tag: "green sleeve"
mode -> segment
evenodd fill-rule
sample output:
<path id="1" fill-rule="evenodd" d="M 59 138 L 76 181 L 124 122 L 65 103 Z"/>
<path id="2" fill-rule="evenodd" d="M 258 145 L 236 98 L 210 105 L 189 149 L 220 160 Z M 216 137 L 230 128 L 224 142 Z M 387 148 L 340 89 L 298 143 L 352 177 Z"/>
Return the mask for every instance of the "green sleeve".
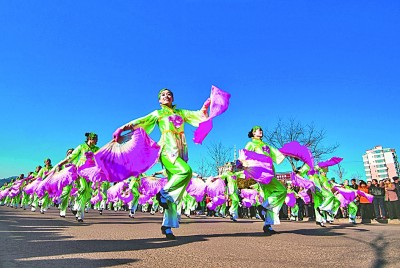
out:
<path id="1" fill-rule="evenodd" d="M 310 167 L 306 164 L 305 164 L 300 168 L 299 173 L 299 174 L 301 177 L 305 177 L 307 173 L 310 169 Z"/>
<path id="2" fill-rule="evenodd" d="M 149 114 L 140 118 L 133 120 L 126 125 L 132 125 L 135 129 L 141 127 L 139 128 L 143 128 L 149 135 L 154 129 L 156 124 L 157 124 L 159 116 L 158 115 L 158 111 L 156 110 Z"/>
<path id="3" fill-rule="evenodd" d="M 39 177 L 43 179 L 44 169 L 44 167 L 42 167 L 36 176 L 36 178 L 40 178 Z"/>
<path id="4" fill-rule="evenodd" d="M 270 150 L 270 156 L 275 163 L 280 164 L 285 158 L 285 156 L 277 149 L 273 147 L 269 146 Z"/>
<path id="5" fill-rule="evenodd" d="M 206 120 L 207 118 L 203 111 L 196 111 L 182 110 L 178 110 L 179 113 L 183 118 L 185 122 L 195 127 L 198 127 L 200 123 Z"/>
<path id="6" fill-rule="evenodd" d="M 220 178 L 223 180 L 227 180 L 227 176 L 228 177 L 226 173 L 222 174 Z"/>
<path id="7" fill-rule="evenodd" d="M 79 160 L 82 148 L 83 147 L 82 144 L 80 145 L 74 149 L 72 153 L 68 156 L 68 160 L 74 164 L 76 164 Z"/>

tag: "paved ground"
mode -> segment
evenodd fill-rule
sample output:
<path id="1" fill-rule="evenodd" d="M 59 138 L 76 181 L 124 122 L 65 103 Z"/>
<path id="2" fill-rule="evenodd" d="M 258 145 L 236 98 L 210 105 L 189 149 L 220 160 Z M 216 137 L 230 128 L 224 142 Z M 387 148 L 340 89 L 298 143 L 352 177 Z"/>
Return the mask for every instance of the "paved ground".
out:
<path id="1" fill-rule="evenodd" d="M 167 241 L 161 234 L 160 229 L 161 215 L 138 213 L 135 219 L 129 219 L 126 212 L 106 211 L 102 217 L 95 210 L 87 214 L 84 223 L 77 223 L 71 213 L 65 219 L 58 217 L 58 211 L 53 208 L 43 215 L 38 213 L 5 207 L 0 207 L 0 241 L 2 248 L 0 255 L 0 267 L 132 267 L 136 266 L 147 267 L 400 267 L 400 224 L 396 223 L 384 224 L 376 223 L 352 226 L 343 221 L 325 228 L 318 227 L 314 222 L 283 222 L 276 229 L 282 233 L 268 237 L 262 235 L 262 222 L 258 220 L 243 219 L 236 223 L 231 222 L 227 219 L 198 216 L 183 219 L 181 227 L 174 232 L 179 238 L 175 241 Z"/>

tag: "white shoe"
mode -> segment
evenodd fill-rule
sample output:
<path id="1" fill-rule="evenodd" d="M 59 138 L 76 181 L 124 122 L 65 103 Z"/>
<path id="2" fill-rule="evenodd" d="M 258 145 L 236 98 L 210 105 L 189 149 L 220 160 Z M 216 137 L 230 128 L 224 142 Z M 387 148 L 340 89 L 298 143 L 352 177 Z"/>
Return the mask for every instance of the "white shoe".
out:
<path id="1" fill-rule="evenodd" d="M 35 206 L 34 208 L 33 206 L 31 209 L 32 212 L 35 212 L 36 210 Z"/>

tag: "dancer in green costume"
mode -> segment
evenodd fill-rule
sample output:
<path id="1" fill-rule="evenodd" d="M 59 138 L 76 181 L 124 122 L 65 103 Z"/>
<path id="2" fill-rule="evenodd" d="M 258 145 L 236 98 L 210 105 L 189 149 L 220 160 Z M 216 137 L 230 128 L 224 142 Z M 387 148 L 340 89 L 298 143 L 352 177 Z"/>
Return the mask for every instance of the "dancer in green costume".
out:
<path id="1" fill-rule="evenodd" d="M 21 202 L 22 188 L 25 186 L 26 182 L 25 180 L 19 187 L 19 191 L 18 194 L 13 197 L 10 202 L 11 202 L 11 207 L 14 207 L 16 210 Z M 20 175 L 16 180 L 16 182 L 24 179 L 24 174 L 20 174 Z M 22 205 L 21 206 L 22 208 Z"/>
<path id="2" fill-rule="evenodd" d="M 275 177 L 267 184 L 259 183 L 262 194 L 264 198 L 264 201 L 261 206 L 258 207 L 260 214 L 260 216 L 265 218 L 263 230 L 267 237 L 278 232 L 272 229 L 272 225 L 280 224 L 279 212 L 286 198 L 287 192 L 286 187 L 279 181 Z M 270 146 L 262 141 L 263 131 L 261 127 L 255 125 L 250 131 L 247 136 L 252 139 L 246 144 L 245 149 L 251 151 L 271 157 L 274 163 L 279 164 L 284 160 L 285 156 L 277 149 Z"/>
<path id="3" fill-rule="evenodd" d="M 358 209 L 358 207 L 355 201 L 355 200 L 348 204 L 348 209 L 349 223 L 356 224 L 356 217 Z M 349 186 L 349 184 L 348 180 L 344 180 L 344 185 L 342 186 L 346 189 L 350 190 L 354 190 L 353 188 Z"/>
<path id="4" fill-rule="evenodd" d="M 49 205 L 50 201 L 47 191 L 43 197 L 39 199 L 36 194 L 34 200 L 34 204 L 33 202 L 32 208 L 34 207 L 36 208 L 39 204 L 40 206 L 40 213 L 43 214 L 45 213 Z M 53 168 L 52 163 L 51 165 L 51 161 L 49 158 L 44 161 L 45 164 L 43 168 L 41 168 L 37 176 L 37 178 L 41 178 L 44 180 L 45 180 L 49 173 Z"/>
<path id="5" fill-rule="evenodd" d="M 10 198 L 8 194 L 5 196 L 4 196 L 0 203 L 1 207 L 2 206 L 4 205 L 9 206 L 9 202 L 11 198 Z M 0 191 L 3 191 L 11 187 L 13 182 L 13 180 L 12 180 L 8 183 L 4 183 L 2 187 L 1 186 Z"/>
<path id="6" fill-rule="evenodd" d="M 321 169 L 317 166 L 314 167 L 319 173 L 310 176 L 310 180 L 314 182 L 315 186 L 315 192 L 313 192 L 314 207 L 315 211 L 316 224 L 322 226 L 320 227 L 325 227 L 325 224 L 328 220 L 329 222 L 333 221 L 333 217 L 337 212 L 340 207 L 340 202 L 331 191 L 332 185 L 328 181 L 326 174 L 328 168 Z M 302 173 L 307 172 L 307 169 L 304 169 Z M 309 167 L 305 165 L 305 167 L 309 169 Z"/>
<path id="7" fill-rule="evenodd" d="M 237 184 L 237 179 L 238 177 L 243 175 L 243 172 L 234 172 L 234 167 L 232 163 L 228 163 L 227 168 L 228 166 L 228 170 L 221 175 L 221 179 L 223 179 L 227 181 L 227 188 L 229 197 L 231 200 L 231 205 L 229 209 L 230 217 L 231 220 L 235 222 L 237 221 L 238 217 L 239 198 L 238 193 L 239 192 Z"/>
<path id="8" fill-rule="evenodd" d="M 66 216 L 66 212 L 70 199 L 70 194 L 72 187 L 72 185 L 68 185 L 63 188 L 62 193 L 60 197 L 60 203 L 58 209 L 59 207 L 60 213 L 60 217 L 64 217 Z M 58 170 L 60 170 L 64 168 L 65 166 L 65 164 L 59 163 L 57 166 Z M 74 149 L 68 149 L 66 153 L 66 157 L 67 157 L 72 153 Z"/>
<path id="9" fill-rule="evenodd" d="M 86 159 L 86 154 L 84 153 L 91 152 L 96 153 L 100 148 L 96 146 L 98 139 L 97 134 L 93 133 L 85 133 L 86 141 L 77 147 L 62 161 L 58 164 L 60 167 L 67 163 L 72 163 L 79 167 L 85 163 Z M 89 184 L 85 178 L 79 177 L 76 182 L 78 190 L 77 196 L 75 202 L 73 212 L 76 211 L 76 217 L 79 222 L 83 222 L 84 215 L 84 211 L 86 204 L 91 198 L 91 188 Z M 66 186 L 63 191 L 62 200 L 60 210 L 60 216 L 65 218 L 65 212 L 67 208 L 68 204 L 68 197 L 72 187 Z"/>
<path id="10" fill-rule="evenodd" d="M 1 192 L 6 189 L 10 187 L 9 186 L 7 182 L 5 182 L 0 188 L 0 192 Z M 0 199 L 0 206 L 4 206 L 5 204 L 6 197 L 2 197 L 4 198 Z"/>
<path id="11" fill-rule="evenodd" d="M 29 200 L 29 205 L 31 206 L 31 210 L 32 212 L 36 211 L 36 208 L 35 203 L 37 198 L 36 193 L 34 193 L 30 195 Z M 33 180 L 32 178 L 31 183 L 37 179 L 38 178 L 38 174 L 42 168 L 42 167 L 40 164 L 39 167 L 38 165 L 32 175 L 33 176 Z"/>
<path id="12" fill-rule="evenodd" d="M 25 187 L 31 183 L 34 176 L 34 172 L 30 172 L 28 175 L 28 178 L 31 178 L 24 182 L 24 184 L 22 194 L 21 207 L 25 210 L 29 205 L 31 196 L 27 194 L 24 190 Z"/>
<path id="13" fill-rule="evenodd" d="M 130 178 L 129 187 L 131 190 L 133 197 L 133 198 L 129 205 L 129 216 L 130 218 L 134 218 L 138 205 L 139 198 L 140 194 L 138 190 L 140 183 L 141 176 L 137 176 L 139 177 L 132 177 Z"/>
<path id="14" fill-rule="evenodd" d="M 168 182 L 158 195 L 160 205 L 165 209 L 163 221 L 161 229 L 163 234 L 165 234 L 167 239 L 176 239 L 172 232 L 171 228 L 178 228 L 179 224 L 177 214 L 177 205 L 181 200 L 192 175 L 192 168 L 187 164 L 188 158 L 188 152 L 186 140 L 184 132 L 184 122 L 196 127 L 207 118 L 207 110 L 210 104 L 208 99 L 199 111 L 193 111 L 178 109 L 173 105 L 174 97 L 172 92 L 168 89 L 161 89 L 158 95 L 158 99 L 161 106 L 161 110 L 156 110 L 145 116 L 132 121 L 117 129 L 112 136 L 116 142 L 122 132 L 128 130 L 134 130 L 137 128 L 143 128 L 149 135 L 157 124 L 161 133 L 161 137 L 158 143 L 161 149 L 160 161 L 166 170 L 168 178 Z"/>
<path id="15" fill-rule="evenodd" d="M 182 203 L 184 210 L 184 215 L 190 219 L 191 211 L 195 211 L 195 210 L 197 207 L 197 202 L 195 198 L 190 195 L 185 191 L 183 199 L 183 205 Z"/>
<path id="16" fill-rule="evenodd" d="M 316 170 L 319 170 L 319 174 L 313 175 L 318 177 L 318 181 L 320 186 L 321 191 L 317 203 L 314 198 L 314 206 L 316 209 L 316 215 L 319 214 L 322 216 L 322 220 L 323 221 L 319 222 L 316 216 L 317 223 L 322 227 L 324 222 L 333 223 L 333 219 L 337 212 L 340 207 L 340 202 L 335 196 L 332 191 L 332 186 L 329 182 L 326 176 L 327 171 L 328 173 L 328 168 L 321 169 L 316 166 Z"/>

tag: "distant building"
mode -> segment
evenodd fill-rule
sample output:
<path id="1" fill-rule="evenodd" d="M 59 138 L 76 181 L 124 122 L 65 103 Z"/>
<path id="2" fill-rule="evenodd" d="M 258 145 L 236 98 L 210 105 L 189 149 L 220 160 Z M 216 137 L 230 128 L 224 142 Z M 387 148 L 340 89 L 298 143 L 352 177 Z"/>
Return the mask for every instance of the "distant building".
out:
<path id="1" fill-rule="evenodd" d="M 387 178 L 391 178 L 395 176 L 399 176 L 400 172 L 400 169 L 395 149 L 387 148 L 382 148 L 382 146 L 375 146 L 373 149 L 367 150 L 363 157 L 363 162 L 367 180 L 377 179 L 378 181 Z"/>
<path id="2" fill-rule="evenodd" d="M 290 181 L 291 179 L 291 172 L 276 172 L 275 174 L 277 179 L 280 180 L 286 181 Z"/>

